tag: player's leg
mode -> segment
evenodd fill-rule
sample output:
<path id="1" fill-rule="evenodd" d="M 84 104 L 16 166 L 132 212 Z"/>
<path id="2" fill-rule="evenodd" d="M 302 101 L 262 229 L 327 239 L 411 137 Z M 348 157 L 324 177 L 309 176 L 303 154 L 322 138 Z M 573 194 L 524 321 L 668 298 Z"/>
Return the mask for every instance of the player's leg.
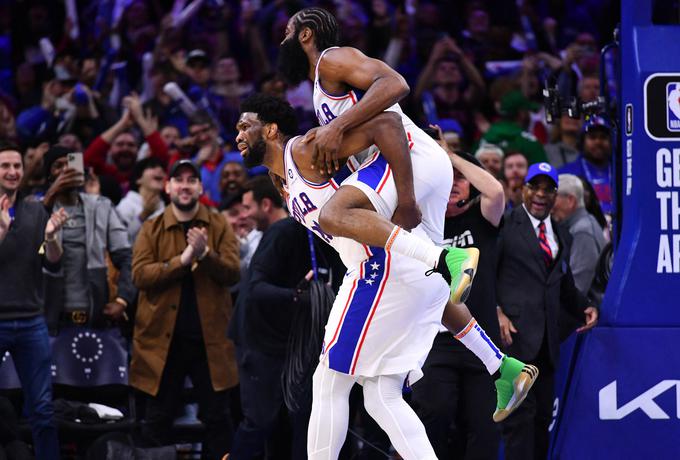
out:
<path id="1" fill-rule="evenodd" d="M 538 370 L 535 366 L 526 364 L 502 353 L 472 316 L 467 306 L 463 303 L 455 304 L 449 301 L 445 308 L 442 319 L 442 323 L 452 334 L 482 361 L 490 375 L 497 377 L 495 384 L 497 391 L 497 408 L 494 414 L 494 420 L 498 422 L 504 419 L 521 404 L 538 376 Z"/>
<path id="2" fill-rule="evenodd" d="M 365 408 L 369 414 L 387 434 L 398 453 L 406 460 L 428 460 L 437 458 L 427 436 L 424 426 L 413 410 L 404 400 L 402 396 L 405 375 L 390 375 L 367 378 L 363 381 L 364 402 Z"/>
<path id="3" fill-rule="evenodd" d="M 319 364 L 313 376 L 313 393 L 312 408 L 308 427 L 307 448 L 308 460 L 336 460 L 345 441 L 349 420 L 349 394 L 356 380 L 353 376 L 334 371 L 323 364 Z"/>
<path id="4" fill-rule="evenodd" d="M 377 209 L 367 194 L 378 194 L 369 187 L 357 182 L 351 186 L 345 185 L 339 188 L 330 200 L 323 207 L 320 214 L 320 224 L 324 231 L 332 235 L 351 239 L 370 246 L 381 247 L 420 261 L 424 263 L 433 270 L 441 274 L 451 287 L 451 299 L 457 302 L 464 301 L 468 294 L 476 269 L 479 253 L 476 248 L 440 248 L 429 240 L 408 232 L 393 224 L 384 215 L 390 211 L 386 209 Z"/>

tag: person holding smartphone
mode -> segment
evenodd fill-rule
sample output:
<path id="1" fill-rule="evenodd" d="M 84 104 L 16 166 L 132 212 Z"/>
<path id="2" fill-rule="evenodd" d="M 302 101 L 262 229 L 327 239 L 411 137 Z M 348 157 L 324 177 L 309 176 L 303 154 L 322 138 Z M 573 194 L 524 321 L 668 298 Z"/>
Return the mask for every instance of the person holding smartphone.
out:
<path id="1" fill-rule="evenodd" d="M 69 216 L 63 228 L 56 236 L 63 246 L 62 268 L 56 273 L 47 275 L 45 308 L 50 329 L 54 332 L 61 326 L 71 325 L 107 326 L 107 320 L 119 321 L 126 317 L 125 309 L 136 299 L 136 292 L 131 279 L 131 248 L 126 230 L 110 200 L 102 196 L 88 194 L 81 191 L 85 183 L 82 160 L 82 154 L 73 152 L 66 147 L 55 145 L 49 149 L 44 158 L 45 176 L 49 184 L 42 203 L 49 209 L 64 208 Z M 114 301 L 109 301 L 106 255 L 108 253 L 114 265 L 119 271 L 117 295 Z"/>

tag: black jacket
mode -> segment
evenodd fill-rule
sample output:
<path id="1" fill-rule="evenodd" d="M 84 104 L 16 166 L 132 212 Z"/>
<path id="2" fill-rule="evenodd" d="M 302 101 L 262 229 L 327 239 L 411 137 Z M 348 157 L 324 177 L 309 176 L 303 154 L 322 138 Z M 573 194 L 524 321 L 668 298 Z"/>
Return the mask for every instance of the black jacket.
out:
<path id="1" fill-rule="evenodd" d="M 506 351 L 511 355 L 523 361 L 532 361 L 537 357 L 546 333 L 551 363 L 556 367 L 559 357 L 559 324 L 560 308 L 565 309 L 584 322 L 583 310 L 589 306 L 587 299 L 576 288 L 569 264 L 571 238 L 567 229 L 553 222 L 553 228 L 560 248 L 557 256 L 550 268 L 546 267 L 535 231 L 524 208 L 519 206 L 506 215 L 499 239 L 499 255 L 497 273 L 497 302 L 518 331 L 513 337 L 513 342 Z"/>
<path id="2" fill-rule="evenodd" d="M 309 242 L 307 230 L 293 219 L 289 217 L 272 224 L 264 233 L 243 280 L 228 333 L 229 337 L 236 343 L 237 347 L 249 347 L 268 354 L 281 356 L 285 354 L 288 337 L 292 326 L 291 321 L 297 308 L 309 308 L 309 296 L 296 296 L 296 286 L 301 282 L 312 267 Z M 332 272 L 334 280 L 341 280 L 344 272 L 337 269 L 337 255 L 315 237 L 316 259 L 320 270 L 327 274 Z"/>

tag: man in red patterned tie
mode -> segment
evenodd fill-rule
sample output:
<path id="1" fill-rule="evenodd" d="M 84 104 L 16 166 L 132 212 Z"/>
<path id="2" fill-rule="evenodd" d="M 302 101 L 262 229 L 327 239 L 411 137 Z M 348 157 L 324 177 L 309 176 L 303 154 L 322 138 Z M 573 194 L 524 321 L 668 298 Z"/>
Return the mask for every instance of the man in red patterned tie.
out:
<path id="1" fill-rule="evenodd" d="M 572 239 L 568 230 L 549 218 L 557 195 L 558 177 L 555 169 L 547 163 L 537 163 L 529 168 L 523 188 L 523 204 L 513 209 L 506 217 L 500 234 L 497 276 L 497 309 L 502 341 L 507 353 L 541 368 L 541 377 L 531 389 L 524 404 L 501 424 L 506 459 L 545 459 L 548 451 L 549 435 L 548 429 L 552 416 L 554 374 L 559 358 L 559 335 L 558 320 L 561 308 L 568 311 L 583 323 L 578 332 L 586 331 L 596 325 L 598 312 L 576 287 L 569 266 Z"/>

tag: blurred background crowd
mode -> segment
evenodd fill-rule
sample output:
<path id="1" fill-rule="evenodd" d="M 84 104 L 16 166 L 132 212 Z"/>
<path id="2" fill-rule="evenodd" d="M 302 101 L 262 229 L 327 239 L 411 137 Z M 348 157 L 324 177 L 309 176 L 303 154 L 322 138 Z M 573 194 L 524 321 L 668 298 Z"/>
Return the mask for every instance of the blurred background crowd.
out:
<path id="1" fill-rule="evenodd" d="M 0 0 L 0 139 L 17 144 L 24 158 L 22 192 L 50 205 L 66 202 L 63 195 L 81 182 L 63 171 L 66 152 L 83 152 L 86 175 L 82 194 L 99 196 L 95 211 L 83 215 L 109 232 L 125 231 L 127 243 L 105 235 L 93 242 L 108 267 L 109 298 L 96 307 L 117 327 L 132 329 L 136 296 L 130 275 L 134 244 L 144 221 L 160 216 L 171 202 L 164 186 L 175 163 L 189 158 L 197 165 L 204 206 L 221 212 L 231 228 L 241 264 L 234 269 L 245 274 L 263 233 L 286 212 L 272 190 L 253 178 L 267 173 L 263 168 L 245 169 L 235 144 L 240 102 L 256 91 L 287 99 L 297 112 L 301 131 L 317 126 L 310 81 L 291 88 L 276 72 L 276 57 L 288 21 L 295 12 L 312 5 L 329 9 L 339 21 L 342 45 L 356 47 L 369 56 L 383 60 L 405 77 L 412 91 L 400 104 L 407 115 L 451 152 L 468 152 L 503 185 L 507 210 L 522 206 L 526 174 L 533 163 L 547 162 L 561 174 L 570 174 L 554 197 L 553 218 L 566 222 L 582 207 L 597 223 L 597 251 L 589 259 L 578 288 L 589 293 L 603 240 L 609 239 L 612 214 L 612 122 L 604 116 L 573 118 L 563 115 L 552 125 L 546 123 L 542 92 L 546 80 L 558 86 L 561 95 L 592 103 L 600 94 L 600 69 L 616 63 L 600 58 L 600 48 L 610 40 L 619 17 L 616 0 L 465 0 L 458 1 L 394 0 L 297 1 L 293 0 Z M 373 446 L 369 418 L 358 414 L 352 455 L 385 459 L 390 443 L 376 434 Z M 451 192 L 450 218 L 456 215 L 455 205 L 471 191 L 458 185 Z M 239 425 L 238 391 L 230 399 L 232 422 Z M 127 307 L 131 317 L 110 306 L 116 298 Z M 240 286 L 250 290 L 252 275 L 245 275 Z M 97 313 L 87 320 L 88 326 L 97 326 Z M 231 287 L 235 303 L 240 287 Z M 326 265 L 338 264 L 329 253 Z M 285 347 L 285 340 L 272 346 Z"/>
<path id="2" fill-rule="evenodd" d="M 76 6 L 70 15 L 62 2 L 2 1 L 0 63 L 0 136 L 21 142 L 31 162 L 39 162 L 48 145 L 57 143 L 86 153 L 86 162 L 102 184 L 102 192 L 117 204 L 129 189 L 129 176 L 136 161 L 151 155 L 167 164 L 178 158 L 195 158 L 204 167 L 208 200 L 217 206 L 235 185 L 226 178 L 221 185 L 217 179 L 226 163 L 234 159 L 235 128 L 241 99 L 254 91 L 284 96 L 299 112 L 301 130 L 316 126 L 309 81 L 293 89 L 275 75 L 275 60 L 288 18 L 308 3 L 295 1 L 183 1 L 179 0 L 69 1 Z M 582 150 L 582 122 L 565 117 L 552 127 L 544 122 L 541 91 L 546 78 L 555 78 L 564 96 L 577 95 L 587 103 L 599 95 L 599 48 L 610 40 L 616 19 L 617 1 L 531 1 L 399 2 L 377 1 L 313 2 L 334 12 L 340 23 L 343 44 L 359 48 L 371 57 L 382 59 L 405 77 L 412 91 L 401 104 L 406 113 L 423 127 L 437 123 L 453 148 L 475 153 L 481 142 L 498 146 L 497 154 L 520 152 L 532 163 L 548 159 L 556 168 L 577 159 Z M 511 195 L 516 179 L 510 172 L 506 178 L 502 161 L 489 159 L 498 178 L 505 177 Z M 191 113 L 203 111 L 205 123 L 191 125 Z M 597 183 L 596 192 L 608 213 L 606 192 Z M 30 182 L 39 187 L 44 180 L 36 167 Z M 598 183 L 600 170 L 589 175 Z"/>

